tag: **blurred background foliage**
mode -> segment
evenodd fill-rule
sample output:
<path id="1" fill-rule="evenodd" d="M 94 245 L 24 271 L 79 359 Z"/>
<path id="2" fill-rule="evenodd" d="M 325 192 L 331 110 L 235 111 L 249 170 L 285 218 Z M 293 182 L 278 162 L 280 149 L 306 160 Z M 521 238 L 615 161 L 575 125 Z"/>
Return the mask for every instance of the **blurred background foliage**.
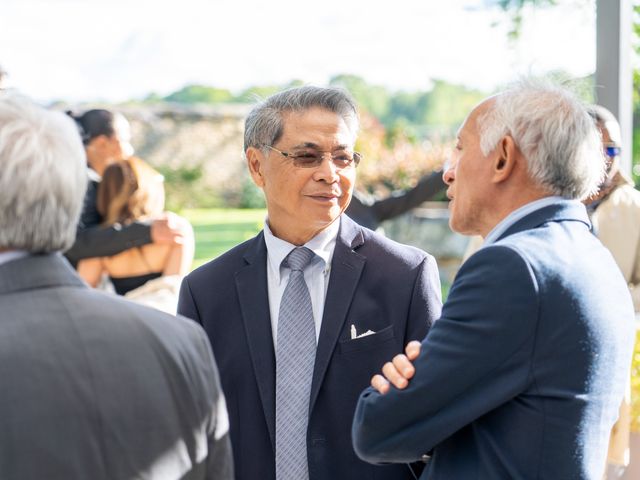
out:
<path id="1" fill-rule="evenodd" d="M 351 93 L 360 107 L 361 111 L 376 118 L 385 128 L 388 134 L 386 140 L 389 145 L 393 143 L 394 132 L 416 139 L 437 135 L 450 137 L 469 110 L 488 93 L 434 79 L 430 88 L 422 91 L 409 92 L 403 91 L 392 91 L 382 86 L 369 84 L 364 78 L 355 75 L 343 74 L 332 77 L 329 82 L 330 85 L 344 88 Z M 251 104 L 272 94 L 287 88 L 303 85 L 303 81 L 295 80 L 282 85 L 253 86 L 238 93 L 219 87 L 196 84 L 187 85 L 165 96 L 150 94 L 140 103 L 149 104 L 168 103 L 190 105 Z"/>
<path id="2" fill-rule="evenodd" d="M 363 153 L 364 159 L 359 167 L 358 188 L 374 195 L 384 196 L 393 191 L 409 188 L 415 184 L 422 175 L 441 168 L 450 150 L 450 144 L 468 111 L 490 93 L 472 89 L 440 80 L 434 80 L 428 89 L 417 91 L 393 91 L 382 86 L 369 83 L 363 78 L 355 75 L 341 74 L 331 78 L 329 84 L 346 89 L 352 94 L 360 108 L 361 127 L 356 148 Z M 261 208 L 265 205 L 262 195 L 247 176 L 236 182 L 228 182 L 218 190 L 207 187 L 205 166 L 202 162 L 194 165 L 156 165 L 165 176 L 168 206 L 173 209 L 222 207 L 249 208 Z M 182 108 L 200 108 L 204 106 L 250 105 L 278 91 L 303 84 L 297 79 L 282 85 L 256 85 L 237 93 L 225 88 L 196 84 L 188 85 L 165 96 L 151 94 L 142 100 L 129 103 L 141 106 L 173 105 Z"/>
<path id="3" fill-rule="evenodd" d="M 361 127 L 357 147 L 364 155 L 365 159 L 360 166 L 357 188 L 374 195 L 384 196 L 395 190 L 410 188 L 424 174 L 441 167 L 449 154 L 451 142 L 465 116 L 480 100 L 493 92 L 482 91 L 438 79 L 433 80 L 421 90 L 409 91 L 395 91 L 380 85 L 370 83 L 363 77 L 345 73 L 330 78 L 329 85 L 343 87 L 352 94 L 360 107 Z M 206 171 L 207 159 L 184 166 L 175 164 L 161 167 L 167 181 L 168 203 L 172 208 L 217 207 L 259 208 L 265 206 L 262 196 L 241 168 L 233 173 L 234 179 L 214 188 L 205 181 L 212 174 Z M 303 84 L 302 80 L 294 79 L 284 84 L 255 85 L 238 92 L 219 86 L 196 84 L 187 85 L 167 95 L 150 94 L 145 98 L 133 103 L 145 105 L 172 105 L 184 108 L 198 108 L 202 106 L 249 106 L 278 91 Z M 524 11 L 528 8 L 554 8 L 560 0 L 485 0 L 486 6 L 497 8 L 503 12 L 500 22 L 507 23 L 509 38 L 517 42 L 523 26 Z M 640 184 L 640 70 L 636 69 L 634 75 L 634 135 L 633 174 L 636 184 Z M 594 77 L 572 78 L 561 70 L 547 74 L 554 80 L 570 85 L 589 103 L 594 101 Z M 633 0 L 636 14 L 634 47 L 636 54 L 640 53 L 640 0 Z M 594 0 L 562 0 L 571 3 L 577 8 L 594 8 Z M 241 151 L 229 159 L 230 164 L 238 164 L 243 156 Z"/>
<path id="4" fill-rule="evenodd" d="M 385 196 L 394 191 L 410 188 L 425 174 L 440 169 L 450 153 L 451 145 L 457 130 L 470 110 L 491 92 L 477 90 L 440 80 L 433 80 L 428 89 L 417 91 L 393 91 L 382 86 L 369 83 L 363 78 L 355 75 L 342 74 L 332 77 L 329 84 L 349 90 L 359 105 L 361 125 L 356 148 L 364 154 L 364 160 L 359 166 L 357 188 L 375 196 Z M 229 181 L 213 189 L 206 181 L 206 160 L 196 164 L 163 166 L 158 167 L 166 177 L 168 206 L 173 209 L 222 207 L 245 208 L 261 208 L 265 205 L 261 192 L 255 187 L 242 166 L 234 177 L 238 181 Z M 136 104 L 149 105 L 165 104 L 187 108 L 198 108 L 209 106 L 245 105 L 247 109 L 257 101 L 285 88 L 301 85 L 301 81 L 295 80 L 283 85 L 254 86 L 237 93 L 224 88 L 202 85 L 188 85 L 163 97 L 151 95 Z M 547 75 L 556 81 L 570 84 L 588 103 L 593 101 L 593 79 L 589 77 L 576 79 L 558 70 Z M 242 153 L 238 151 L 235 159 L 229 159 L 229 165 L 236 165 L 241 161 Z"/>

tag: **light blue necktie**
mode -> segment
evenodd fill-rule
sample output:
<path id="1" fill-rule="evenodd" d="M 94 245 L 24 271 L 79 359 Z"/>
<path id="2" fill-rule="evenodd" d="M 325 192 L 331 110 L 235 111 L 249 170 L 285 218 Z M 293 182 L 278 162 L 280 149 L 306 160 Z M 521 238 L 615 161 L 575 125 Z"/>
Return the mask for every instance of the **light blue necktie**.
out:
<path id="1" fill-rule="evenodd" d="M 316 349 L 316 335 L 310 294 L 304 279 L 304 270 L 315 254 L 306 247 L 298 247 L 291 251 L 282 264 L 292 270 L 281 300 L 277 327 L 276 370 L 276 480 L 308 480 L 307 444 L 306 440 L 308 421 L 310 394 Z"/>

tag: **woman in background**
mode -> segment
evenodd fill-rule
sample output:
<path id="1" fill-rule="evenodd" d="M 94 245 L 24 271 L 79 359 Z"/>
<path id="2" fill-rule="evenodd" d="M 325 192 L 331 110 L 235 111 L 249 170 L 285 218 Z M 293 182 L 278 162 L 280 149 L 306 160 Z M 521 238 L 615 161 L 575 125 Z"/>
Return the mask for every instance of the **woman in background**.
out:
<path id="1" fill-rule="evenodd" d="M 181 278 L 189 272 L 194 257 L 194 241 L 192 227 L 186 219 L 176 216 L 177 228 L 182 232 L 182 242 L 173 244 L 158 244 L 154 243 L 132 248 L 113 256 L 87 259 L 80 262 L 78 266 L 78 273 L 92 286 L 97 286 L 103 274 L 108 275 L 117 293 L 132 299 L 175 314 L 178 290 Z M 162 175 L 136 156 L 109 165 L 104 171 L 97 193 L 97 209 L 103 220 L 103 226 L 110 226 L 118 224 L 125 226 L 133 222 L 147 220 L 164 214 L 164 191 Z"/>
<path id="2" fill-rule="evenodd" d="M 153 242 L 160 243 L 175 243 L 181 241 L 179 233 L 172 228 L 173 220 L 172 215 L 157 218 L 151 222 L 132 222 L 125 226 L 119 225 L 104 228 L 104 219 L 97 209 L 97 190 L 105 170 L 110 164 L 130 157 L 134 151 L 130 141 L 131 136 L 129 122 L 120 114 L 101 109 L 92 109 L 78 116 L 67 112 L 76 122 L 84 144 L 87 158 L 87 172 L 89 180 L 82 213 L 78 226 L 76 240 L 71 248 L 64 254 L 76 269 L 79 261 L 87 258 L 113 256 L 134 246 L 142 246 Z"/>

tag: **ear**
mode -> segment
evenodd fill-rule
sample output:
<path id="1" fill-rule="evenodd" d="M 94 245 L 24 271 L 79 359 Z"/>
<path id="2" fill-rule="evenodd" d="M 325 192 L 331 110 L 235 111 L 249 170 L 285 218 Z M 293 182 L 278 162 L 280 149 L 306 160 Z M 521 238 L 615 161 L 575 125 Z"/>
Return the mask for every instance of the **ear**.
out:
<path id="1" fill-rule="evenodd" d="M 262 151 L 254 147 L 250 147 L 246 150 L 245 154 L 247 161 L 247 165 L 252 178 L 255 184 L 260 188 L 264 187 L 265 182 L 263 175 L 263 165 L 265 161 L 265 157 Z"/>
<path id="2" fill-rule="evenodd" d="M 512 176 L 518 157 L 518 149 L 512 137 L 508 135 L 501 139 L 495 149 L 496 155 L 493 161 L 493 183 L 501 183 L 507 180 Z"/>

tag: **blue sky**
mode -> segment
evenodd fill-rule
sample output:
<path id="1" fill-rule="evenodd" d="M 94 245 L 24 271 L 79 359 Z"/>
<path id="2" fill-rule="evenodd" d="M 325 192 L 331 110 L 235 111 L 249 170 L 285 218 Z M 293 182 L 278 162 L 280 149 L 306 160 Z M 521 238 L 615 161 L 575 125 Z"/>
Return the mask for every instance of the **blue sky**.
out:
<path id="1" fill-rule="evenodd" d="M 283 0 L 183 0 L 179 1 L 113 0 L 2 0 L 0 15 L 0 65 L 10 73 L 8 84 L 41 101 L 53 100 L 82 101 L 99 100 L 118 101 L 145 96 L 148 92 L 168 93 L 188 83 L 202 83 L 238 91 L 250 85 L 284 83 L 294 78 L 317 84 L 325 84 L 333 74 L 352 73 L 388 88 L 410 90 L 427 89 L 434 78 L 489 90 L 522 74 L 539 73 L 561 68 L 579 77 L 595 70 L 595 7 L 584 7 L 584 0 L 564 0 L 554 9 L 527 10 L 522 37 L 515 45 L 507 41 L 505 16 L 482 0 L 325 0 L 318 2 Z"/>

